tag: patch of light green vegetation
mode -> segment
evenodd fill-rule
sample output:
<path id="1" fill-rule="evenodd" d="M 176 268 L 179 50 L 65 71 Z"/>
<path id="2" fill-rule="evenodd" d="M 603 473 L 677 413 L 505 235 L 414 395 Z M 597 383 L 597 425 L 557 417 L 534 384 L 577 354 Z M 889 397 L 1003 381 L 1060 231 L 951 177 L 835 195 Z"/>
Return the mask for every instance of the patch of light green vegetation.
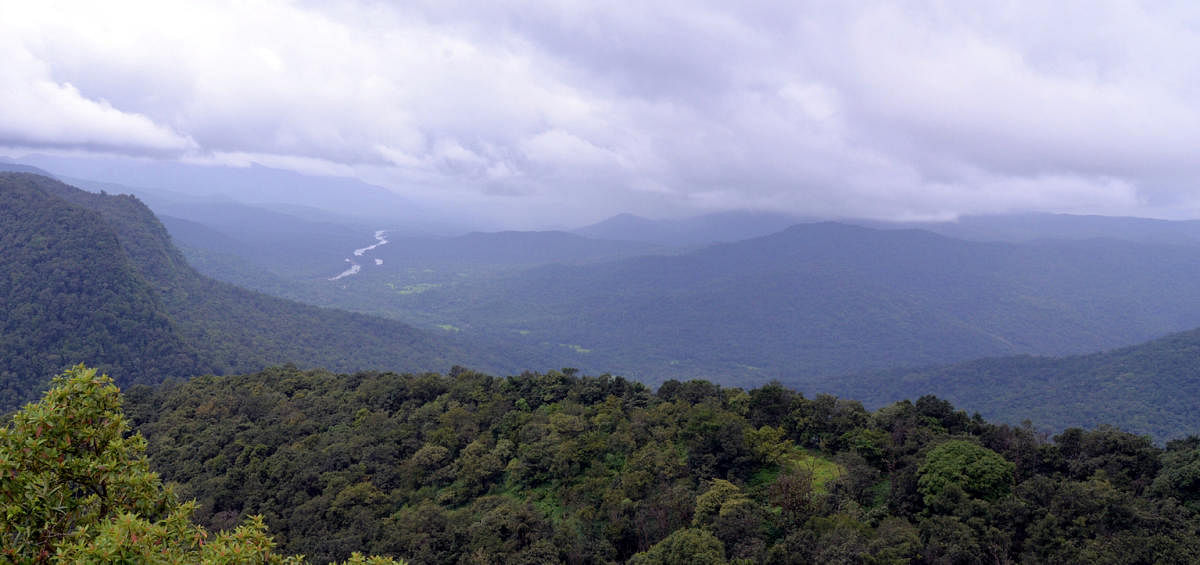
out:
<path id="1" fill-rule="evenodd" d="M 812 478 L 812 488 L 814 493 L 827 493 L 827 483 L 843 475 L 846 471 L 843 467 L 834 462 L 819 455 L 797 447 L 786 458 L 781 465 L 768 465 L 761 468 L 750 477 L 748 484 L 754 487 L 761 487 L 773 483 L 784 469 L 795 470 L 802 470 L 808 472 Z"/>
<path id="2" fill-rule="evenodd" d="M 436 327 L 445 331 L 452 332 L 460 332 L 462 328 L 449 324 L 437 324 Z"/>
<path id="3" fill-rule="evenodd" d="M 784 463 L 794 469 L 802 469 L 811 473 L 813 492 L 823 493 L 827 492 L 826 485 L 831 481 L 845 474 L 846 470 L 840 465 L 830 460 L 797 447 Z"/>
<path id="4" fill-rule="evenodd" d="M 389 282 L 389 286 L 399 294 L 404 295 L 418 294 L 441 286 L 440 284 L 432 283 L 421 283 L 409 285 L 397 288 Z"/>
<path id="5" fill-rule="evenodd" d="M 569 348 L 578 353 L 584 354 L 589 353 L 593 350 L 584 348 L 580 345 L 576 344 L 560 344 L 561 346 Z"/>
<path id="6" fill-rule="evenodd" d="M 566 511 L 551 485 L 540 486 L 535 488 L 531 487 L 522 488 L 510 485 L 496 492 L 498 495 L 507 497 L 517 501 L 529 503 L 544 516 L 550 519 L 553 524 L 561 523 Z"/>

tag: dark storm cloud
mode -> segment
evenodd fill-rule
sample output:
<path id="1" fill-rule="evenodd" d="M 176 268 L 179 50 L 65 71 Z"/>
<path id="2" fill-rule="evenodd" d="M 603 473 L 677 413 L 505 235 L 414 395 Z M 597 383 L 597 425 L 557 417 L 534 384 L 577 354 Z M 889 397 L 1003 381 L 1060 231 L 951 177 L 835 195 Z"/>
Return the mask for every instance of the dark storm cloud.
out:
<path id="1" fill-rule="evenodd" d="M 1200 145 L 1200 75 L 1185 55 L 1200 49 L 1196 13 L 1190 4 L 1076 3 L 712 3 L 427 3 L 396 7 L 386 3 L 155 3 L 51 9 L 19 3 L 6 7 L 0 43 L 11 63 L 0 74 L 1 137 L 16 146 L 98 148 L 109 152 L 171 154 L 193 161 L 238 164 L 256 161 L 306 170 L 358 175 L 409 194 L 494 211 L 521 225 L 551 216 L 586 219 L 626 210 L 651 215 L 749 206 L 817 215 L 913 218 L 1017 210 L 1200 215 L 1200 200 L 1189 180 L 1200 171 L 1191 149 Z"/>

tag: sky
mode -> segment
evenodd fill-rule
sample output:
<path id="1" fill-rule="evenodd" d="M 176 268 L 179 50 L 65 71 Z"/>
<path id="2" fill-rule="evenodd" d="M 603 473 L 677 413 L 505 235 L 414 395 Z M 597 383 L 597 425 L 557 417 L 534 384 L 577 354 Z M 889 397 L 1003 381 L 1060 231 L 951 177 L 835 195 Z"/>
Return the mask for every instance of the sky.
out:
<path id="1" fill-rule="evenodd" d="M 114 156 L 240 167 L 255 163 L 308 173 L 358 177 L 414 199 L 496 216 L 511 225 L 581 224 L 621 212 L 662 217 L 735 209 L 773 210 L 807 216 L 924 220 L 971 214 L 1033 211 L 1200 218 L 1200 2 L 910 2 L 708 2 L 460 1 L 402 2 L 365 1 L 45 2 L 0 1 L 0 154 L 53 153 Z"/>

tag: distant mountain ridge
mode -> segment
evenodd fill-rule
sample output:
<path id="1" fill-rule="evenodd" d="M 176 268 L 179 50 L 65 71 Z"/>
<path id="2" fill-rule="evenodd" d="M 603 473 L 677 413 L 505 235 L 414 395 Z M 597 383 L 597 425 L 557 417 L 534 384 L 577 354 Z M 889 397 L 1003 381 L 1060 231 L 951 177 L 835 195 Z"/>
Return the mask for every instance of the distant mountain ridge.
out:
<path id="1" fill-rule="evenodd" d="M 1193 329 L 1136 345 L 1103 352 L 1058 358 L 1025 356 L 980 359 L 946 366 L 911 369 L 896 369 L 819 381 L 819 386 L 836 394 L 856 395 L 869 405 L 879 406 L 915 394 L 934 394 L 987 417 L 1015 423 L 1029 419 L 1054 432 L 1071 426 L 1091 427 L 1113 423 L 1133 433 L 1150 435 L 1159 441 L 1200 433 L 1200 411 L 1195 410 L 1200 397 L 1200 329 Z M 802 380 L 792 383 L 810 387 L 818 383 Z"/>
<path id="2" fill-rule="evenodd" d="M 83 361 L 100 365 L 127 384 L 208 373 L 237 373 L 288 362 L 343 371 L 363 369 L 438 370 L 461 364 L 504 373 L 547 365 L 621 374 L 650 383 L 700 377 L 738 386 L 778 379 L 807 393 L 833 392 L 878 404 L 935 393 L 992 418 L 1014 422 L 1027 417 L 1051 428 L 1110 423 L 1164 440 L 1200 430 L 1200 418 L 1193 408 L 1200 391 L 1200 329 L 1112 351 L 1060 358 L 1003 355 L 1018 353 L 1060 354 L 1109 348 L 1200 325 L 1200 254 L 1194 246 L 1097 239 L 1043 240 L 1019 244 L 960 240 L 920 230 L 880 230 L 838 223 L 802 223 L 767 236 L 711 246 L 685 253 L 640 256 L 609 261 L 552 264 L 426 287 L 391 289 L 403 307 L 435 313 L 447 329 L 439 335 L 380 318 L 308 306 L 252 292 L 198 275 L 174 246 L 163 223 L 135 197 L 85 192 L 44 176 L 0 172 L 0 348 L 0 411 L 31 398 L 61 366 Z M 521 262 L 646 249 L 559 232 L 473 234 L 441 240 L 473 261 Z M 396 247 L 397 257 L 438 257 L 442 250 Z M 349 290 L 365 290 L 381 280 L 365 276 L 349 283 Z M 926 366 L 961 361 L 928 369 L 893 368 L 897 365 Z"/>
<path id="3" fill-rule="evenodd" d="M 581 368 L 649 379 L 703 377 L 738 383 L 817 375 L 830 375 L 898 365 L 930 365 L 980 357 L 1024 353 L 1058 355 L 1087 352 L 1135 343 L 1200 325 L 1200 289 L 1190 282 L 1200 278 L 1200 254 L 1190 247 L 1101 240 L 1036 242 L 1025 244 L 970 242 L 918 230 L 878 230 L 836 223 L 799 224 L 773 235 L 704 248 L 683 255 L 642 257 L 598 264 L 546 266 L 477 283 L 469 281 L 394 298 L 414 311 L 436 312 L 454 325 L 470 323 L 479 331 L 520 332 L 529 339 L 575 346 Z"/>
<path id="4" fill-rule="evenodd" d="M 1151 218 L 1051 213 L 1020 213 L 965 215 L 953 220 L 941 221 L 893 221 L 857 218 L 813 218 L 773 212 L 735 210 L 674 219 L 651 219 L 627 213 L 619 214 L 597 223 L 572 230 L 580 235 L 609 239 L 629 239 L 678 246 L 700 246 L 715 243 L 727 243 L 771 234 L 801 223 L 817 223 L 831 221 L 881 230 L 918 229 L 958 239 L 973 241 L 1023 243 L 1044 239 L 1073 240 L 1096 239 L 1112 239 L 1144 243 L 1200 245 L 1200 220 L 1168 220 Z"/>
<path id="5" fill-rule="evenodd" d="M 54 176 L 46 171 L 37 167 L 31 165 L 27 165 L 11 161 L 4 158 L 0 157 L 0 172 L 17 172 L 30 173 L 50 177 Z"/>
<path id="6" fill-rule="evenodd" d="M 1114 239 L 1146 243 L 1195 245 L 1200 243 L 1200 220 L 1168 220 L 1133 217 L 1037 213 L 964 216 L 955 221 L 941 222 L 912 222 L 906 223 L 866 221 L 851 221 L 859 225 L 883 229 L 921 229 L 956 238 L 978 241 L 1027 242 L 1042 239 Z"/>
<path id="7" fill-rule="evenodd" d="M 618 215 L 588 226 L 575 229 L 573 233 L 600 239 L 642 241 L 671 246 L 700 246 L 723 242 L 732 242 L 766 235 L 780 231 L 792 225 L 810 220 L 788 214 L 756 211 L 729 211 L 678 219 L 653 220 L 627 213 Z"/>
<path id="8" fill-rule="evenodd" d="M 186 197 L 220 198 L 246 205 L 302 216 L 304 211 L 322 211 L 321 215 L 337 215 L 345 219 L 354 218 L 372 223 L 382 221 L 409 226 L 418 232 L 441 233 L 460 233 L 477 226 L 477 222 L 463 221 L 461 211 L 435 209 L 413 201 L 391 190 L 350 177 L 301 173 L 254 163 L 247 166 L 233 166 L 213 164 L 193 164 L 169 161 L 34 154 L 21 157 L 20 163 L 49 171 L 57 178 L 95 190 L 104 189 L 103 184 L 122 185 L 141 198 L 151 196 L 175 198 Z"/>

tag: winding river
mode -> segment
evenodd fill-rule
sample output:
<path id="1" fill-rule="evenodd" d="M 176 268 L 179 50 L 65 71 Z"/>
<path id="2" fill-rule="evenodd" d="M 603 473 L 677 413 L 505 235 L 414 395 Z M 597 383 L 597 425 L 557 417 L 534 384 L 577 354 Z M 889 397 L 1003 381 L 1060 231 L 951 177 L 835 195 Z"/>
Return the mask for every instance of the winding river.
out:
<path id="1" fill-rule="evenodd" d="M 361 271 L 362 267 L 353 257 L 363 257 L 368 252 L 388 243 L 386 236 L 386 230 L 378 230 L 374 232 L 376 243 L 353 251 L 353 256 L 344 260 L 351 265 L 346 270 L 333 277 L 329 278 L 330 281 L 334 281 L 357 274 Z M 383 260 L 375 258 L 374 261 L 375 265 L 382 265 Z"/>

